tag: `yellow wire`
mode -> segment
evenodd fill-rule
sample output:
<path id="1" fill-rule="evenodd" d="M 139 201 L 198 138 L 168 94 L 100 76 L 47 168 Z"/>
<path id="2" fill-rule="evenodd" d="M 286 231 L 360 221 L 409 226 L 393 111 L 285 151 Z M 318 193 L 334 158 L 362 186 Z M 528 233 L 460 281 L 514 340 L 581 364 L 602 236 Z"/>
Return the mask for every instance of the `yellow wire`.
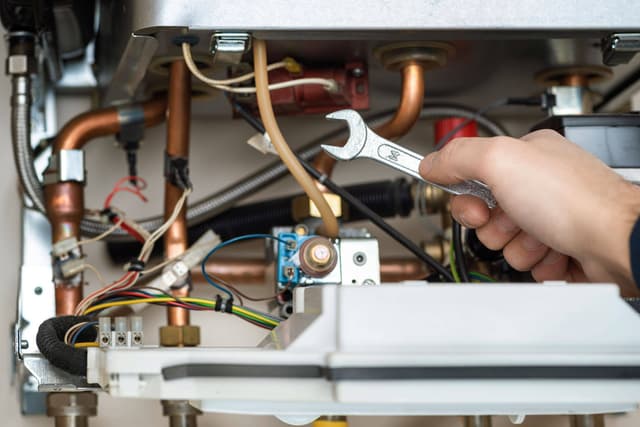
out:
<path id="1" fill-rule="evenodd" d="M 191 303 L 197 303 L 209 306 L 214 309 L 217 302 L 210 300 L 191 297 L 180 298 L 179 300 L 169 297 L 154 297 L 150 298 L 110 302 L 94 305 L 83 312 L 83 316 L 94 312 L 113 307 L 151 303 L 173 302 L 180 301 Z M 247 310 L 241 307 L 234 306 L 233 310 L 237 312 L 269 324 L 274 326 L 278 326 L 278 322 Z"/>
<path id="2" fill-rule="evenodd" d="M 99 344 L 96 342 L 82 342 L 74 344 L 75 349 L 76 348 L 84 348 L 95 347 L 99 347 Z"/>

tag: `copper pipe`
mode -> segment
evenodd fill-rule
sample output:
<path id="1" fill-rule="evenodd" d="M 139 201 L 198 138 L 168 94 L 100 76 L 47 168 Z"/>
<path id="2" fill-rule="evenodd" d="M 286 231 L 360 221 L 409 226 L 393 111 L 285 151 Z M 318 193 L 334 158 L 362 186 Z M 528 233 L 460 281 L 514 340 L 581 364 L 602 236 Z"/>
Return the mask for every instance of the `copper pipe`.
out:
<path id="1" fill-rule="evenodd" d="M 60 131 L 56 139 L 54 146 L 54 151 L 58 151 L 64 149 L 81 149 L 90 140 L 101 136 L 112 135 L 120 131 L 120 119 L 118 107 L 111 107 L 91 111 L 78 115 L 66 124 Z M 143 111 L 145 127 L 155 126 L 164 120 L 167 107 L 167 100 L 160 96 L 149 101 L 139 104 Z"/>
<path id="2" fill-rule="evenodd" d="M 52 227 L 52 239 L 53 243 L 72 237 L 80 237 L 80 223 L 84 214 L 84 188 L 82 184 L 75 182 L 63 182 L 44 186 L 44 192 L 47 215 Z M 53 151 L 57 152 L 64 149 L 80 149 L 93 138 L 117 133 L 120 129 L 120 118 L 117 107 L 113 107 L 83 113 L 68 122 L 60 131 L 53 146 Z M 56 311 L 58 315 L 73 314 L 76 305 L 82 298 L 82 278 L 77 284 L 59 280 L 55 283 L 56 305 Z M 156 98 L 142 104 L 145 126 L 152 126 L 164 121 L 166 107 L 166 99 Z"/>
<path id="3" fill-rule="evenodd" d="M 582 74 L 569 74 L 560 78 L 558 82 L 560 86 L 584 87 L 588 87 L 589 83 L 589 76 Z"/>
<path id="4" fill-rule="evenodd" d="M 184 60 L 176 60 L 170 65 L 168 103 L 167 130 L 167 139 L 166 156 L 188 158 L 189 152 L 189 143 L 191 96 L 191 76 Z M 188 247 L 186 217 L 186 203 L 178 217 L 165 234 L 164 239 L 165 258 L 173 258 L 185 252 Z M 171 215 L 177 202 L 183 194 L 183 190 L 166 180 L 165 187 L 164 214 L 165 220 Z M 174 326 L 184 326 L 189 324 L 189 311 L 176 307 L 168 307 L 167 312 L 168 324 Z M 179 297 L 188 296 L 189 292 L 188 285 L 172 291 L 173 295 Z"/>
<path id="5" fill-rule="evenodd" d="M 402 86 L 400 102 L 395 114 L 389 121 L 374 129 L 375 132 L 384 138 L 391 139 L 395 139 L 406 134 L 412 128 L 419 118 L 422 108 L 424 97 L 424 68 L 421 64 L 413 62 L 408 62 L 402 69 Z M 330 177 L 335 164 L 335 159 L 334 159 L 322 151 L 315 157 L 313 165 L 318 171 Z M 345 140 L 335 145 L 344 145 L 347 141 Z"/>
<path id="6" fill-rule="evenodd" d="M 55 294 L 56 316 L 74 315 L 76 306 L 83 298 L 83 291 L 82 284 L 75 285 L 62 283 L 55 283 Z"/>
<path id="7" fill-rule="evenodd" d="M 261 259 L 244 259 L 234 258 L 226 259 L 222 258 L 206 265 L 208 273 L 232 284 L 253 285 L 266 284 L 269 273 L 269 266 Z M 411 259 L 386 259 L 381 262 L 380 270 L 381 272 L 381 278 L 383 282 L 397 282 L 407 280 L 414 280 L 421 279 L 427 276 L 428 272 L 423 263 L 417 260 Z M 200 268 L 194 268 L 191 273 L 195 283 L 204 283 Z"/>

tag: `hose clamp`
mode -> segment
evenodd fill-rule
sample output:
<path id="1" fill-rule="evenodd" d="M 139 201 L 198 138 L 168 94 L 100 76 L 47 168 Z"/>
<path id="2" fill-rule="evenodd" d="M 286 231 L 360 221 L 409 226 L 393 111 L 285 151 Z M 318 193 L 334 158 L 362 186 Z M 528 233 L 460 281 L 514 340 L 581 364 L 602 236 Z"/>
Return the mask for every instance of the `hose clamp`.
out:
<path id="1" fill-rule="evenodd" d="M 84 184 L 86 180 L 85 161 L 84 150 L 67 149 L 61 150 L 51 155 L 49 164 L 43 175 L 43 184 L 47 185 L 65 182 L 76 182 Z"/>

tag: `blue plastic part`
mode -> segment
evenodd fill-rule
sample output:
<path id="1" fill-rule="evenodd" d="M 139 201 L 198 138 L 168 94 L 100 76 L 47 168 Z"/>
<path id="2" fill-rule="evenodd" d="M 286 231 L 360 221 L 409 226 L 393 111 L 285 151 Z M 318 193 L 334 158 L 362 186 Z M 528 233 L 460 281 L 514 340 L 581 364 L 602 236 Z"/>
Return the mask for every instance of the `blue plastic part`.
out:
<path id="1" fill-rule="evenodd" d="M 294 287 L 300 284 L 302 274 L 297 263 L 295 263 L 292 259 L 298 251 L 301 245 L 307 240 L 316 236 L 300 236 L 295 233 L 281 233 L 278 235 L 277 268 L 277 279 L 280 286 L 287 286 Z M 295 248 L 291 248 L 291 240 L 296 242 Z M 290 276 L 286 273 L 290 271 Z"/>

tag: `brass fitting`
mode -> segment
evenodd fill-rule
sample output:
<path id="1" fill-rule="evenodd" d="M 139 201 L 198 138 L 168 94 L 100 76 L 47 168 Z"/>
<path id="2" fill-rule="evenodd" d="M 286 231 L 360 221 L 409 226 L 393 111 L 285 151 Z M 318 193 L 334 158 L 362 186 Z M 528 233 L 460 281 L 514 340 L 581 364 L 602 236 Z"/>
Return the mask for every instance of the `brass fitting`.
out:
<path id="1" fill-rule="evenodd" d="M 441 263 L 445 261 L 448 255 L 449 243 L 441 236 L 435 236 L 432 240 L 427 241 L 422 244 L 423 250 L 429 255 Z"/>
<path id="2" fill-rule="evenodd" d="M 322 237 L 312 237 L 304 242 L 300 248 L 300 267 L 309 277 L 324 277 L 334 270 L 337 264 L 338 258 L 337 252 L 330 239 Z"/>
<path id="3" fill-rule="evenodd" d="M 314 203 L 305 195 L 295 197 L 292 203 L 292 216 L 295 221 L 301 221 L 310 218 L 320 218 L 320 214 Z M 343 217 L 342 201 L 339 195 L 329 193 L 322 193 L 336 217 Z"/>
<path id="4" fill-rule="evenodd" d="M 313 422 L 312 427 L 348 427 L 348 423 L 346 417 L 342 416 L 324 416 Z"/>
<path id="5" fill-rule="evenodd" d="M 47 397 L 47 416 L 51 417 L 55 417 L 56 421 L 55 425 L 70 425 L 79 426 L 88 424 L 87 417 L 92 417 L 97 415 L 97 395 L 92 392 L 59 392 L 55 393 L 49 393 Z"/>
<path id="6" fill-rule="evenodd" d="M 200 345 L 200 330 L 199 326 L 192 325 L 178 326 L 170 326 L 164 326 L 160 328 L 160 345 L 166 347 L 192 347 Z"/>

